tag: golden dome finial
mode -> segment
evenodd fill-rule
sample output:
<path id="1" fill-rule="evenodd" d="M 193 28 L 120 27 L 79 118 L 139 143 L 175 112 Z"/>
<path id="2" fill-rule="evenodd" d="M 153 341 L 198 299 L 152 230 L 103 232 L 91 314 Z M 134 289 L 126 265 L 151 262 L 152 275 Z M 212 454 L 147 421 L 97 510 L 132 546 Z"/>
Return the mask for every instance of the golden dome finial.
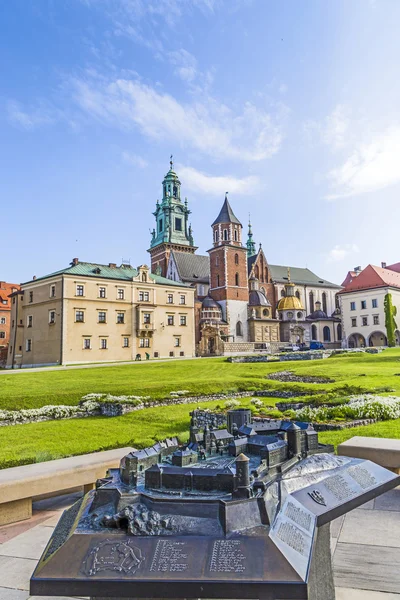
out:
<path id="1" fill-rule="evenodd" d="M 287 267 L 287 276 L 289 284 L 291 282 L 290 273 L 290 267 Z"/>

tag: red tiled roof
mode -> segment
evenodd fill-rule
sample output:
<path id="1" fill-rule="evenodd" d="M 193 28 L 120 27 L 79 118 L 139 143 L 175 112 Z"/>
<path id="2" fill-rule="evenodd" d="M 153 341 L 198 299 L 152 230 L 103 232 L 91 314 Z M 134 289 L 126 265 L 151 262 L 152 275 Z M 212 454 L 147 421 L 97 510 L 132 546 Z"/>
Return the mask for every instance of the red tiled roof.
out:
<path id="1" fill-rule="evenodd" d="M 16 284 L 0 281 L 0 310 L 11 310 L 11 302 L 8 296 L 14 292 L 12 291 L 20 290 L 20 285 Z M 5 305 L 4 301 L 8 301 Z"/>
<path id="2" fill-rule="evenodd" d="M 400 273 L 400 262 L 393 264 L 386 267 L 387 269 Z"/>
<path id="3" fill-rule="evenodd" d="M 383 268 L 371 265 L 368 265 L 359 275 L 350 281 L 340 293 L 343 294 L 359 290 L 363 290 L 389 286 L 392 287 L 400 288 L 400 272 L 396 272 L 387 268 Z"/>
<path id="4" fill-rule="evenodd" d="M 357 273 L 354 271 L 349 271 L 346 277 L 340 286 L 345 287 L 352 281 L 353 278 L 357 276 Z"/>

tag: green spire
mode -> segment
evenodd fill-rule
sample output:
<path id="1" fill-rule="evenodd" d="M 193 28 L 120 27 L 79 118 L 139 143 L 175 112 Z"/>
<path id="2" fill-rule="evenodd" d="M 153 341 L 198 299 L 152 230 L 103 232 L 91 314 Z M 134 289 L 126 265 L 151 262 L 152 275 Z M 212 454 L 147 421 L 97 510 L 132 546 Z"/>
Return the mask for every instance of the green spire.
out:
<path id="1" fill-rule="evenodd" d="M 250 213 L 249 215 L 249 221 L 248 228 L 249 226 L 248 233 L 248 237 L 246 245 L 247 247 L 247 253 L 248 257 L 254 256 L 256 254 L 256 250 L 255 243 L 253 239 L 252 228 L 250 218 Z"/>

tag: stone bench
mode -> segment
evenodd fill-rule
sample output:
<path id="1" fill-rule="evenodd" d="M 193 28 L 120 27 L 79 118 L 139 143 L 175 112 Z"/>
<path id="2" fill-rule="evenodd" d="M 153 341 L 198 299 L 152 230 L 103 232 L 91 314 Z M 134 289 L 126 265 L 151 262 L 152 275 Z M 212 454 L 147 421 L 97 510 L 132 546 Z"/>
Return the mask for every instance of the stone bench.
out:
<path id="1" fill-rule="evenodd" d="M 92 489 L 97 479 L 104 477 L 108 469 L 118 467 L 121 459 L 134 449 L 130 447 L 116 449 L 61 459 L 0 470 L 0 526 L 31 518 L 32 514 L 32 498 L 83 486 L 85 493 Z"/>
<path id="2" fill-rule="evenodd" d="M 355 436 L 344 442 L 338 445 L 337 452 L 340 455 L 370 460 L 400 475 L 400 439 L 382 438 Z"/>

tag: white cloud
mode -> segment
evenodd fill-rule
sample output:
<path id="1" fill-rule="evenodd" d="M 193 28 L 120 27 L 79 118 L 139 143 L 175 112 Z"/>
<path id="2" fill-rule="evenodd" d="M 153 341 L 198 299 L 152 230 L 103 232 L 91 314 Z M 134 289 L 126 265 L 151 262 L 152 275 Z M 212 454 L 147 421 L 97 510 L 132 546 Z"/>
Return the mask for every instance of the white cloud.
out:
<path id="1" fill-rule="evenodd" d="M 259 177 L 254 176 L 250 176 L 242 178 L 238 178 L 233 176 L 212 176 L 197 170 L 191 167 L 186 167 L 178 164 L 177 169 L 179 175 L 185 183 L 185 187 L 191 190 L 199 192 L 203 192 L 210 195 L 221 196 L 227 191 L 233 194 L 248 195 L 252 194 L 259 189 L 260 185 Z"/>
<path id="2" fill-rule="evenodd" d="M 122 153 L 122 159 L 127 163 L 131 165 L 139 168 L 142 169 L 146 168 L 148 166 L 148 162 L 146 160 L 139 156 L 135 154 L 125 151 L 123 152 Z"/>
<path id="3" fill-rule="evenodd" d="M 327 262 L 331 263 L 334 262 L 338 262 L 343 260 L 347 257 L 352 254 L 358 253 L 360 248 L 355 244 L 346 244 L 344 245 L 335 245 L 327 255 Z"/>
<path id="4" fill-rule="evenodd" d="M 400 182 L 400 126 L 396 125 L 377 135 L 367 143 L 358 143 L 341 166 L 331 170 L 327 176 L 333 188 L 332 192 L 325 197 L 330 200 L 358 195 L 383 189 L 389 186 Z"/>
<path id="5" fill-rule="evenodd" d="M 168 57 L 171 64 L 175 66 L 174 72 L 183 80 L 190 83 L 196 78 L 197 74 L 197 61 L 195 57 L 189 52 L 182 48 L 181 49 L 169 52 L 168 53 Z"/>
<path id="6" fill-rule="evenodd" d="M 306 121 L 303 126 L 304 131 L 311 142 L 317 137 L 318 141 L 328 146 L 334 151 L 338 150 L 346 146 L 350 141 L 349 135 L 351 122 L 349 108 L 342 104 L 338 104 L 331 113 L 321 121 L 311 120 Z"/>
<path id="7" fill-rule="evenodd" d="M 129 128 L 137 128 L 146 136 L 157 141 L 167 140 L 175 145 L 179 144 L 185 148 L 189 147 L 216 158 L 232 158 L 244 161 L 258 161 L 271 157 L 279 151 L 283 137 L 282 129 L 283 111 L 275 117 L 247 101 L 240 112 L 235 112 L 227 106 L 209 97 L 203 102 L 194 99 L 191 103 L 181 103 L 169 94 L 161 92 L 137 80 L 127 79 L 118 79 L 108 83 L 98 78 L 72 80 L 73 97 L 83 111 L 104 122 L 114 124 L 125 130 Z"/>
<path id="8" fill-rule="evenodd" d="M 47 107 L 39 107 L 29 110 L 24 110 L 20 104 L 14 101 L 9 101 L 7 107 L 8 117 L 12 124 L 29 131 L 33 130 L 43 125 L 51 124 L 55 122 L 55 117 L 51 110 Z"/>

